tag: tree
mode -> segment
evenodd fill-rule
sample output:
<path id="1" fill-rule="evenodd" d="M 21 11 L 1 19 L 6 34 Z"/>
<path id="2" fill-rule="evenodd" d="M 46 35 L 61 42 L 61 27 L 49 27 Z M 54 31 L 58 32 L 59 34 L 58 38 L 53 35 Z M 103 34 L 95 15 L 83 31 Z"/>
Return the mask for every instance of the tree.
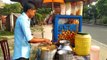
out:
<path id="1" fill-rule="evenodd" d="M 51 8 L 38 8 L 37 11 L 36 15 L 35 15 L 37 23 L 39 24 L 44 23 L 44 19 L 46 18 L 47 14 L 49 14 L 51 12 Z"/>
<path id="2" fill-rule="evenodd" d="M 96 5 L 96 6 L 98 9 L 100 16 L 105 16 L 106 15 L 107 17 L 107 11 L 106 13 L 107 9 L 107 0 L 99 0 L 97 4 Z"/>
<path id="3" fill-rule="evenodd" d="M 0 14 L 2 14 L 6 15 L 12 13 L 20 13 L 22 9 L 21 5 L 19 4 L 21 3 L 15 3 L 13 4 L 5 4 L 4 8 L 0 9 Z"/>
<path id="4" fill-rule="evenodd" d="M 98 15 L 99 14 L 98 11 L 97 7 L 95 5 L 91 5 L 91 9 L 92 7 L 91 12 L 92 13 L 94 20 L 94 24 L 96 24 Z"/>
<path id="5" fill-rule="evenodd" d="M 103 21 L 103 24 L 107 24 L 107 17 L 106 19 L 107 15 L 107 0 L 99 0 L 97 4 L 96 5 L 97 8 L 99 13 L 98 16 L 101 20 L 102 23 Z"/>
<path id="6" fill-rule="evenodd" d="M 92 8 L 90 7 L 87 6 L 89 5 L 84 5 L 84 11 L 83 9 L 84 13 L 83 11 L 83 17 L 84 19 L 88 19 L 87 22 L 89 22 L 92 18 L 93 14 L 92 16 Z"/>

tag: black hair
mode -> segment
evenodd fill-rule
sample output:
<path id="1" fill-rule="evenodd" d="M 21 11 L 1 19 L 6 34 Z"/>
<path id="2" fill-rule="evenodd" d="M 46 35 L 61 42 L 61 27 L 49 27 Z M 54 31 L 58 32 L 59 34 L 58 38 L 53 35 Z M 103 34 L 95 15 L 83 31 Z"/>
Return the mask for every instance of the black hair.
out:
<path id="1" fill-rule="evenodd" d="M 60 3 L 54 3 L 54 8 L 59 8 L 60 7 Z"/>
<path id="2" fill-rule="evenodd" d="M 23 7 L 23 11 L 26 12 L 27 12 L 27 10 L 31 9 L 35 10 L 36 8 L 36 7 L 33 3 L 29 2 L 26 2 Z"/>

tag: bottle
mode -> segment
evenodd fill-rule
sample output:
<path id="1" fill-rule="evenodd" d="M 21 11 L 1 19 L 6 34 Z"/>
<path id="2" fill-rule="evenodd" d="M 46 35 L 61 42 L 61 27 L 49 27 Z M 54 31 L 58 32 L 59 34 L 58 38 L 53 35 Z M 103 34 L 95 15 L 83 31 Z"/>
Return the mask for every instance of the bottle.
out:
<path id="1" fill-rule="evenodd" d="M 91 46 L 90 56 L 90 60 L 100 60 L 99 57 L 100 51 L 100 47 L 98 46 Z"/>

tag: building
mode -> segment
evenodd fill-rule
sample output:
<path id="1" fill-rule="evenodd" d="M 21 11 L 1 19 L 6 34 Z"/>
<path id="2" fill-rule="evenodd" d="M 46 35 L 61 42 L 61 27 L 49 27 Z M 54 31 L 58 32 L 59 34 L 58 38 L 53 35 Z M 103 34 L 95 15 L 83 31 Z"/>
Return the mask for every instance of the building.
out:
<path id="1" fill-rule="evenodd" d="M 3 1 L 0 0 L 0 8 L 4 8 L 2 7 L 5 6 L 5 2 L 4 4 Z"/>
<path id="2" fill-rule="evenodd" d="M 14 30 L 15 24 L 17 17 L 21 15 L 22 14 L 16 13 L 13 13 L 9 14 L 6 18 L 6 29 L 7 31 L 11 31 L 12 32 Z"/>

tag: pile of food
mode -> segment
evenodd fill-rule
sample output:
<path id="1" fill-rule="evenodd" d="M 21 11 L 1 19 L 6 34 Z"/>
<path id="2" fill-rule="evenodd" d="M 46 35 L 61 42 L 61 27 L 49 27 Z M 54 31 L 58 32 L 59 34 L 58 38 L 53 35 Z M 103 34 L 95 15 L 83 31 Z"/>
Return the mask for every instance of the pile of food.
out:
<path id="1" fill-rule="evenodd" d="M 40 48 L 41 50 L 46 51 L 51 51 L 57 48 L 56 45 L 50 45 L 44 44 L 46 45 L 41 45 Z"/>
<path id="2" fill-rule="evenodd" d="M 62 33 L 58 35 L 58 41 L 63 40 L 69 40 L 73 45 L 74 43 L 76 33 L 72 31 L 69 30 L 65 31 L 64 30 L 61 32 Z"/>

